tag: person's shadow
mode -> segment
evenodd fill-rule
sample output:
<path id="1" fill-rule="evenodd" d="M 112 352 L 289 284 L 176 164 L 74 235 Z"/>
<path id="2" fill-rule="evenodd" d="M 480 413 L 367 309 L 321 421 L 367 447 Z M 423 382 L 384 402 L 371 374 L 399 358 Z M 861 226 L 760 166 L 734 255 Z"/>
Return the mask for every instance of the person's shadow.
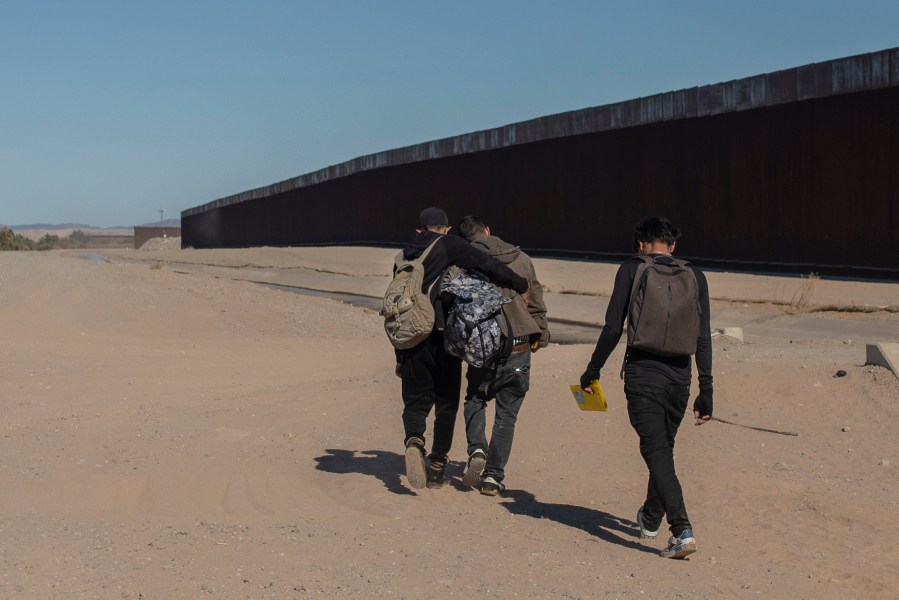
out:
<path id="1" fill-rule="evenodd" d="M 643 552 L 657 554 L 658 550 L 647 547 L 637 542 L 626 539 L 616 532 L 622 533 L 632 538 L 637 536 L 637 526 L 635 522 L 617 517 L 601 511 L 575 505 L 545 503 L 538 501 L 532 493 L 521 490 L 506 490 L 502 496 L 513 501 L 499 503 L 513 514 L 551 520 L 567 526 L 582 530 L 607 542 Z"/>
<path id="2" fill-rule="evenodd" d="M 657 551 L 622 537 L 615 532 L 623 533 L 630 537 L 636 537 L 637 524 L 632 521 L 620 518 L 598 510 L 565 504 L 540 503 L 532 493 L 522 490 L 506 490 L 502 497 L 508 501 L 498 503 L 513 514 L 551 520 L 567 526 L 580 529 L 607 542 L 656 555 Z M 325 449 L 326 454 L 315 458 L 317 470 L 339 474 L 358 473 L 378 478 L 389 492 L 400 495 L 417 495 L 414 491 L 403 484 L 401 476 L 405 471 L 404 455 L 380 450 L 356 451 L 337 449 Z M 460 490 L 469 491 L 458 478 L 448 473 L 448 484 Z M 460 467 L 451 461 L 453 467 Z"/>
<path id="3" fill-rule="evenodd" d="M 395 494 L 406 495 L 415 495 L 414 491 L 402 484 L 401 474 L 405 473 L 405 460 L 403 455 L 392 452 L 378 450 L 358 451 L 335 449 L 325 449 L 326 454 L 315 458 L 317 470 L 339 474 L 358 473 L 375 477 L 381 480 L 387 490 Z"/>
<path id="4" fill-rule="evenodd" d="M 402 477 L 405 473 L 405 457 L 401 454 L 380 450 L 357 451 L 338 449 L 325 449 L 326 454 L 315 458 L 317 470 L 337 474 L 358 473 L 375 477 L 381 480 L 387 490 L 397 495 L 417 495 L 416 491 L 412 490 L 403 483 Z M 447 463 L 447 483 L 461 490 L 466 490 L 457 479 L 451 476 L 455 470 L 461 470 L 462 465 L 453 460 Z"/>

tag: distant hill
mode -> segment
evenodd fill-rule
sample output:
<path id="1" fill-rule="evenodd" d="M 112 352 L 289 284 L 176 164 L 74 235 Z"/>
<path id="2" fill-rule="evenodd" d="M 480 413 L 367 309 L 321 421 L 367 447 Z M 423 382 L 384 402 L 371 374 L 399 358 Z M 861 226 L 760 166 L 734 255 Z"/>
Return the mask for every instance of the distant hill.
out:
<path id="1" fill-rule="evenodd" d="M 26 224 L 9 226 L 9 228 L 16 230 L 18 229 L 33 230 L 47 230 L 70 229 L 103 229 L 99 227 L 91 225 L 74 223 L 56 224 L 51 224 L 39 223 L 37 224 Z M 119 227 L 114 227 L 114 229 L 120 229 L 125 227 L 123 226 Z"/>
<path id="2" fill-rule="evenodd" d="M 46 223 L 35 223 L 33 224 L 9 225 L 0 225 L 0 227 L 7 227 L 15 231 L 19 230 L 40 231 L 74 230 L 93 231 L 116 230 L 129 230 L 134 227 L 130 225 L 122 225 L 107 227 L 100 227 L 93 225 L 78 223 L 48 224 Z M 147 223 L 137 226 L 146 227 L 156 227 L 177 228 L 181 226 L 180 219 L 175 218 L 160 221 Z"/>

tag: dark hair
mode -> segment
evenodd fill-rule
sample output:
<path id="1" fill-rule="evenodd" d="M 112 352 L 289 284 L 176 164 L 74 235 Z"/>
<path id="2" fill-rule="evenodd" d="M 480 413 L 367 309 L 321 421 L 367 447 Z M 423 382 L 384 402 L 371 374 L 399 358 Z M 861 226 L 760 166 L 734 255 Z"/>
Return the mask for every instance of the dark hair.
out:
<path id="1" fill-rule="evenodd" d="M 681 231 L 676 227 L 665 217 L 654 216 L 652 217 L 644 217 L 637 222 L 634 228 L 634 244 L 635 250 L 639 248 L 639 242 L 652 242 L 657 240 L 662 241 L 669 245 L 674 244 L 680 237 Z"/>
<path id="2" fill-rule="evenodd" d="M 470 242 L 477 238 L 481 234 L 486 233 L 486 226 L 482 220 L 478 217 L 473 215 L 467 215 L 460 221 L 457 227 L 458 234 L 464 239 Z"/>

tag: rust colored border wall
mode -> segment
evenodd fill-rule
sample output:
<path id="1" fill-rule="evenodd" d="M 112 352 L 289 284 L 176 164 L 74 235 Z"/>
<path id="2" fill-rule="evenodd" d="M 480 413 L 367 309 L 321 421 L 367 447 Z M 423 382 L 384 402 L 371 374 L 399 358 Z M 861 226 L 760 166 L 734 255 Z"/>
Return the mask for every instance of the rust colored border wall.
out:
<path id="1" fill-rule="evenodd" d="M 197 247 L 239 247 L 265 245 L 400 244 L 410 233 L 423 206 L 439 205 L 455 220 L 469 212 L 482 216 L 497 234 L 538 254 L 556 254 L 592 258 L 616 258 L 630 253 L 632 223 L 646 214 L 666 214 L 685 231 L 677 253 L 706 265 L 749 270 L 776 270 L 897 279 L 899 267 L 893 252 L 899 242 L 899 78 L 899 51 L 865 55 L 867 70 L 814 65 L 706 89 L 704 107 L 685 117 L 672 109 L 670 119 L 631 119 L 640 124 L 601 128 L 587 133 L 534 136 L 536 141 L 490 145 L 491 131 L 453 138 L 459 149 L 441 151 L 439 140 L 431 158 L 408 160 L 408 156 L 373 155 L 365 168 L 344 168 L 345 174 L 323 176 L 324 171 L 223 199 L 182 213 L 183 245 Z M 553 130 L 551 117 L 529 123 L 527 130 Z M 800 92 L 818 86 L 832 92 L 802 100 Z M 488 149 L 465 150 L 463 140 L 476 140 Z M 785 101 L 760 100 L 759 85 L 768 96 Z M 733 110 L 709 110 L 709 106 L 736 106 Z M 608 113 L 627 114 L 621 104 Z M 684 102 L 684 115 L 693 110 Z"/>

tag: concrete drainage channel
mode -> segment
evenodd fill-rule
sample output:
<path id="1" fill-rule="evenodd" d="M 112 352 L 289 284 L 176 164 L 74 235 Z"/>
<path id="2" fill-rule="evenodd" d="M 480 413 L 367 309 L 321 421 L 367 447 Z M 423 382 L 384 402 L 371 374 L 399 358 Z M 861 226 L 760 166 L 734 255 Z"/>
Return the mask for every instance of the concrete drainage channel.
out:
<path id="1" fill-rule="evenodd" d="M 348 304 L 377 312 L 381 307 L 381 299 L 372 297 L 344 292 L 325 291 L 309 288 L 283 285 L 260 282 L 256 282 L 263 286 L 284 291 L 307 295 L 322 297 L 340 301 Z"/>
<path id="2" fill-rule="evenodd" d="M 549 318 L 549 324 L 553 343 L 565 345 L 570 344 L 595 344 L 600 331 L 599 327 L 577 321 Z M 338 292 L 330 292 L 306 288 L 280 285 L 261 282 L 254 282 L 269 287 L 285 291 L 328 298 L 376 312 L 380 310 L 382 299 L 369 296 Z M 899 343 L 880 343 L 866 345 L 867 356 L 865 364 L 882 366 L 890 370 L 899 378 Z M 712 337 L 725 336 L 743 342 L 743 328 L 727 327 L 720 329 L 713 329 Z"/>
<path id="3" fill-rule="evenodd" d="M 249 277 L 231 277 L 236 280 L 246 281 L 278 290 L 305 295 L 316 296 L 339 301 L 377 313 L 381 308 L 382 302 L 381 298 L 348 292 L 341 292 L 321 290 L 313 288 L 270 283 Z M 565 344 L 595 344 L 598 338 L 600 330 L 596 325 L 573 320 L 561 319 L 554 319 L 550 316 L 549 321 L 552 343 Z M 187 263 L 167 263 L 166 267 L 180 273 L 190 274 L 202 272 L 202 267 Z M 98 259 L 106 262 L 110 262 L 108 258 L 92 255 L 81 257 Z"/>
<path id="4" fill-rule="evenodd" d="M 549 325 L 553 343 L 564 344 L 595 344 L 599 334 L 599 327 L 575 321 L 549 318 Z M 382 302 L 380 298 L 343 292 L 332 292 L 300 287 L 289 286 L 259 282 L 255 282 L 267 287 L 284 291 L 327 298 L 335 300 L 376 312 L 380 310 Z"/>
<path id="5" fill-rule="evenodd" d="M 788 328 L 782 323 L 768 325 L 758 320 L 750 322 L 755 337 L 781 339 L 853 339 L 864 338 L 889 340 L 872 344 L 866 344 L 866 364 L 883 366 L 899 377 L 899 344 L 895 341 L 899 335 L 894 326 L 884 328 L 885 322 L 846 322 L 839 320 L 828 320 L 826 328 L 822 328 L 820 320 L 813 316 L 797 320 Z M 381 304 L 380 297 L 344 292 L 328 291 L 298 286 L 275 284 L 246 277 L 228 277 L 236 280 L 245 281 L 289 292 L 332 299 L 375 312 L 379 311 Z M 595 344 L 601 329 L 594 323 L 549 317 L 553 343 L 564 344 Z M 75 257 L 96 262 L 139 263 L 163 264 L 176 272 L 187 274 L 201 272 L 204 266 L 185 263 L 170 263 L 150 260 L 114 259 L 94 254 L 75 255 Z M 713 337 L 721 335 L 743 341 L 744 327 L 725 327 L 713 330 Z"/>
<path id="6" fill-rule="evenodd" d="M 88 254 L 86 255 L 77 255 L 74 257 L 81 259 L 87 260 L 95 262 L 100 262 L 107 263 L 111 261 L 102 256 L 97 255 L 93 254 Z"/>

